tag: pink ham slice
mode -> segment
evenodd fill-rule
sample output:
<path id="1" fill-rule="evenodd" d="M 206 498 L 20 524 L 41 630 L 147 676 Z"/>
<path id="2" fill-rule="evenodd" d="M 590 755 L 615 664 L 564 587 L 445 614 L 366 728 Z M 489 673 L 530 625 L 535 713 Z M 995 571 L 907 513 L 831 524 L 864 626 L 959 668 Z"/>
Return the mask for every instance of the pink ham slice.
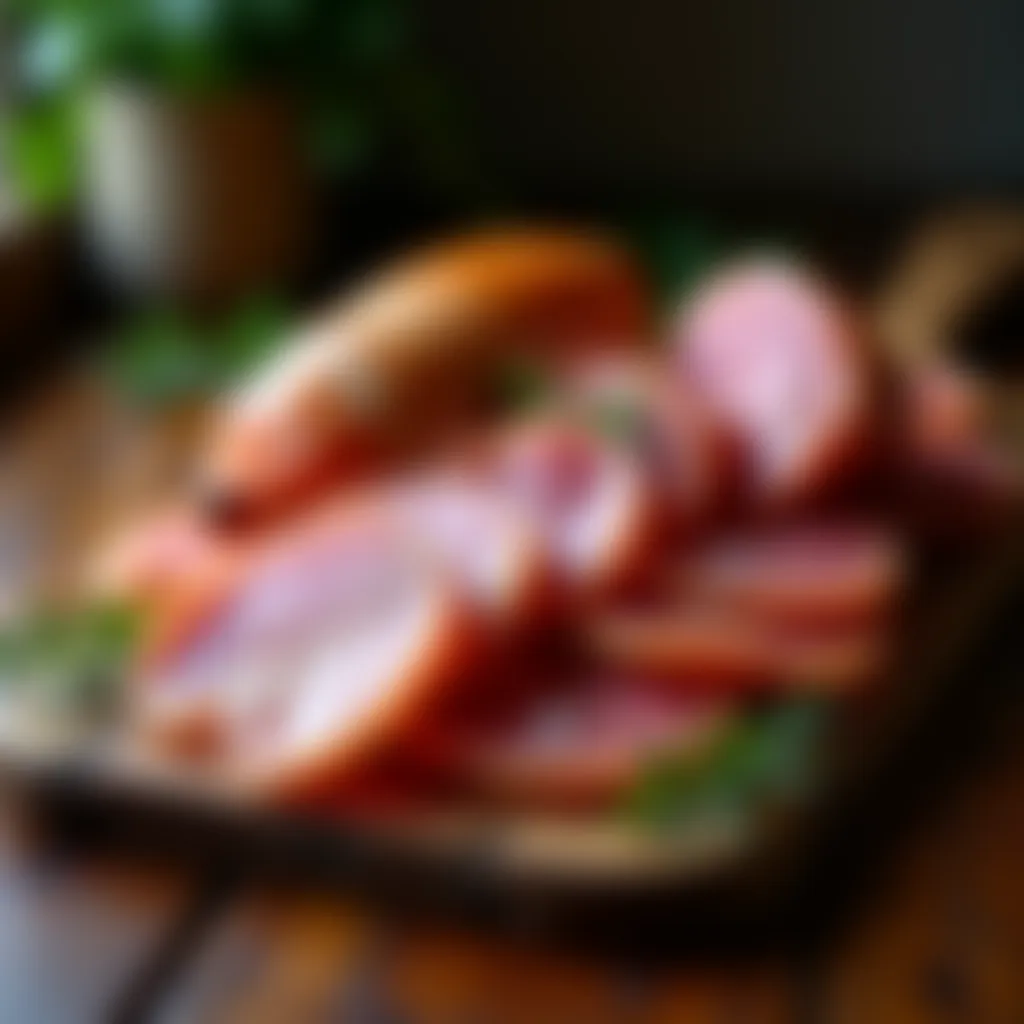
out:
<path id="1" fill-rule="evenodd" d="M 825 627 L 784 628 L 781 624 L 764 622 L 736 610 L 692 605 L 631 612 L 607 612 L 590 622 L 587 637 L 594 650 L 608 662 L 627 671 L 642 672 L 693 690 L 844 690 L 876 678 L 885 667 L 890 649 L 888 630 L 872 623 Z"/>
<path id="2" fill-rule="evenodd" d="M 772 630 L 769 635 L 774 658 L 784 685 L 791 689 L 837 692 L 847 691 L 879 680 L 891 666 L 894 652 L 894 631 L 890 623 L 871 623 L 835 628 Z"/>
<path id="3" fill-rule="evenodd" d="M 705 523 L 731 492 L 735 470 L 734 454 L 724 432 L 694 392 L 677 376 L 666 373 L 666 368 L 651 359 L 606 356 L 574 367 L 567 380 L 568 401 L 594 424 L 633 453 L 673 515 L 675 525 L 688 529 Z"/>
<path id="4" fill-rule="evenodd" d="M 121 603 L 140 608 L 159 606 L 210 572 L 214 566 L 231 558 L 235 544 L 218 536 L 191 510 L 184 508 L 165 508 L 153 513 L 118 533 L 102 546 L 97 556 L 87 568 L 86 589 L 96 599 Z"/>
<path id="5" fill-rule="evenodd" d="M 744 609 L 764 620 L 800 624 L 859 622 L 889 616 L 901 591 L 907 570 L 905 552 L 899 538 L 885 527 L 845 522 L 818 522 L 777 527 L 719 539 L 686 560 L 678 582 L 684 593 L 712 602 Z"/>
<path id="6" fill-rule="evenodd" d="M 828 289 L 796 267 L 779 262 L 761 261 L 740 264 L 711 279 L 682 313 L 676 341 L 680 371 L 735 433 L 743 451 L 749 496 L 753 503 L 774 508 L 810 502 L 844 483 L 862 460 L 869 442 L 874 400 L 867 348 L 849 313 Z"/>
<path id="7" fill-rule="evenodd" d="M 891 478 L 898 507 L 912 528 L 929 539 L 969 538 L 1004 524 L 1019 505 L 1022 479 L 1020 465 L 992 439 L 992 412 L 982 382 L 959 367 L 932 361 L 905 369 L 898 390 L 897 422 L 900 426 Z"/>
<path id="8" fill-rule="evenodd" d="M 904 371 L 899 390 L 900 410 L 903 427 L 904 442 L 912 453 L 923 459 L 934 458 L 941 459 L 943 455 L 974 445 L 983 440 L 988 428 L 989 411 L 982 383 L 968 372 L 952 365 L 936 361 L 917 365 Z"/>
<path id="9" fill-rule="evenodd" d="M 485 484 L 527 516 L 544 541 L 562 585 L 570 593 L 583 599 L 608 592 L 626 583 L 642 568 L 651 549 L 655 525 L 653 498 L 632 458 L 583 428 L 553 419 L 522 424 L 504 434 L 484 456 L 478 469 Z"/>
<path id="10" fill-rule="evenodd" d="M 335 514 L 313 521 L 254 556 L 213 601 L 191 612 L 196 621 L 175 650 L 165 652 L 142 685 L 139 710 L 144 728 L 172 742 L 202 735 L 218 770 L 235 783 L 264 797 L 303 795 L 359 767 L 377 748 L 414 724 L 433 699 L 460 674 L 471 648 L 461 606 L 442 576 L 403 537 L 368 515 Z"/>
<path id="11" fill-rule="evenodd" d="M 636 610 L 611 610 L 597 615 L 585 625 L 585 641 L 599 658 L 624 670 L 645 673 L 661 679 L 681 681 L 685 685 L 698 684 L 702 688 L 763 688 L 778 682 L 778 669 L 771 645 L 764 631 L 736 614 L 698 604 L 691 604 Z"/>
<path id="12" fill-rule="evenodd" d="M 547 607 L 553 573 L 545 546 L 527 518 L 511 504 L 476 484 L 453 475 L 425 477 L 389 488 L 377 496 L 380 517 L 392 520 L 403 532 L 420 540 L 454 576 L 483 620 L 499 636 L 515 635 L 539 621 Z"/>
<path id="13" fill-rule="evenodd" d="M 489 725 L 461 731 L 452 726 L 447 738 L 448 766 L 469 790 L 502 803 L 531 808 L 591 808 L 610 804 L 630 787 L 651 757 L 670 752 L 675 756 L 703 751 L 729 720 L 732 706 L 721 697 L 670 690 L 640 676 L 583 677 L 561 687 L 531 693 L 512 713 Z"/>

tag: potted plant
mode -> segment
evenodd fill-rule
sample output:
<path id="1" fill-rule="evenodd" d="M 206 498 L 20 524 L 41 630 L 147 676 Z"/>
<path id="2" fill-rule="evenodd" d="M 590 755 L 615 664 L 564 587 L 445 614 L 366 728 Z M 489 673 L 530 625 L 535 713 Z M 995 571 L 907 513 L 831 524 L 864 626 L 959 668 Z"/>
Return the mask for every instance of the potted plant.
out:
<path id="1" fill-rule="evenodd" d="M 351 40 L 352 6 L 318 0 L 18 0 L 13 26 L 20 45 L 24 78 L 34 99 L 73 110 L 77 134 L 78 190 L 90 245 L 103 270 L 117 283 L 139 293 L 224 300 L 285 277 L 297 265 L 309 240 L 312 209 L 308 115 L 327 99 L 337 108 Z"/>

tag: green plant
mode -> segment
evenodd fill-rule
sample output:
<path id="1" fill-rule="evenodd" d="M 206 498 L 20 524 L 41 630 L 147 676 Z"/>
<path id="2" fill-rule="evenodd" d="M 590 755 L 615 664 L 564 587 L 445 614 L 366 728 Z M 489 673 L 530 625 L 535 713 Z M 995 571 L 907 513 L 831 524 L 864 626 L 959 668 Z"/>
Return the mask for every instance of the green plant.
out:
<path id="1" fill-rule="evenodd" d="M 74 130 L 56 134 L 36 111 L 57 109 L 72 130 L 79 92 L 96 81 L 121 81 L 187 99 L 200 99 L 258 85 L 289 93 L 305 125 L 309 157 L 315 169 L 328 177 L 360 171 L 398 151 L 407 174 L 431 191 L 479 203 L 493 186 L 481 172 L 466 140 L 453 97 L 418 47 L 407 0 L 10 0 L 11 38 L 17 40 L 16 104 L 7 110 L 8 132 L 22 152 L 14 181 L 24 195 L 66 199 L 74 183 Z"/>
<path id="2" fill-rule="evenodd" d="M 22 38 L 22 68 L 33 88 L 61 89 L 96 76 L 119 77 L 186 93 L 203 93 L 257 80 L 283 79 L 295 83 L 324 73 L 330 42 L 340 43 L 344 29 L 359 30 L 351 23 L 364 4 L 333 4 L 322 0 L 15 0 L 14 17 Z"/>
<path id="3" fill-rule="evenodd" d="M 71 197 L 75 179 L 75 123 L 73 103 L 64 98 L 52 98 L 27 105 L 5 120 L 3 127 L 1 151 L 4 157 L 4 170 L 17 196 L 31 209 L 49 211 L 62 206 Z"/>

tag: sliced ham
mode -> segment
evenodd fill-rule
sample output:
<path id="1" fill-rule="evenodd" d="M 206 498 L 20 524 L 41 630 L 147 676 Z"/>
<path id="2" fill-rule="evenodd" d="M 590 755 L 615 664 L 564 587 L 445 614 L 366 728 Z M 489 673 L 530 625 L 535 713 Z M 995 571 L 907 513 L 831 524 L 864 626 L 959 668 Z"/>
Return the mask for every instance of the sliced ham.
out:
<path id="1" fill-rule="evenodd" d="M 432 474 L 383 490 L 370 501 L 381 517 L 390 519 L 404 532 L 419 539 L 450 570 L 466 592 L 468 599 L 500 637 L 513 636 L 536 623 L 550 606 L 552 571 L 544 541 L 528 520 L 513 504 L 486 490 L 483 486 L 452 474 Z"/>
<path id="2" fill-rule="evenodd" d="M 950 364 L 933 361 L 906 368 L 900 378 L 897 395 L 904 442 L 911 452 L 922 458 L 941 458 L 944 454 L 959 450 L 984 440 L 989 427 L 989 412 L 986 394 L 980 380 L 974 374 Z"/>
<path id="3" fill-rule="evenodd" d="M 734 454 L 725 434 L 704 404 L 679 376 L 666 373 L 666 367 L 651 358 L 608 356 L 589 359 L 574 367 L 566 382 L 569 402 L 597 429 L 618 442 L 635 457 L 672 513 L 674 525 L 689 529 L 704 523 L 722 506 L 734 483 Z"/>
<path id="4" fill-rule="evenodd" d="M 888 615 L 902 590 L 907 571 L 905 551 L 899 537 L 888 528 L 864 524 L 825 521 L 768 528 L 721 538 L 686 558 L 677 583 L 685 594 L 752 611 L 762 619 L 791 623 L 833 623 L 872 620 Z"/>
<path id="5" fill-rule="evenodd" d="M 641 472 L 627 455 L 580 426 L 552 419 L 521 424 L 504 433 L 483 455 L 475 467 L 478 478 L 527 516 L 543 539 L 566 593 L 582 599 L 610 592 L 627 583 L 643 568 L 651 551 L 656 527 L 653 498 Z"/>
<path id="6" fill-rule="evenodd" d="M 780 676 L 786 688 L 839 693 L 879 680 L 892 665 L 894 629 L 892 623 L 883 622 L 830 628 L 770 630 L 770 641 Z"/>
<path id="7" fill-rule="evenodd" d="M 935 360 L 904 368 L 897 389 L 897 429 L 891 467 L 891 489 L 898 509 L 910 527 L 927 538 L 947 540 L 975 536 L 1003 523 L 1019 504 L 1022 483 L 1020 464 L 994 440 L 993 411 L 982 382 L 967 371 Z"/>
<path id="8" fill-rule="evenodd" d="M 193 610 L 188 628 L 177 629 L 178 644 L 151 661 L 140 691 L 139 713 L 145 729 L 171 742 L 202 741 L 217 770 L 246 789 L 268 797 L 300 795 L 358 768 L 375 750 L 415 723 L 427 706 L 461 674 L 473 645 L 462 606 L 442 575 L 401 535 L 363 512 L 325 516 L 280 539 L 245 563 L 217 595 Z"/>
<path id="9" fill-rule="evenodd" d="M 645 673 L 664 680 L 672 680 L 685 689 L 741 691 L 816 690 L 839 691 L 876 679 L 886 664 L 890 650 L 889 630 L 875 623 L 793 628 L 762 620 L 738 610 L 691 604 L 628 612 L 606 612 L 589 622 L 586 636 L 593 650 L 609 663 L 628 671 Z"/>
<path id="10" fill-rule="evenodd" d="M 1020 514 L 1024 483 L 1020 461 L 990 445 L 976 442 L 926 458 L 919 457 L 902 463 L 893 483 L 895 509 L 905 526 L 923 540 L 945 544 L 969 543 L 1009 527 Z"/>
<path id="11" fill-rule="evenodd" d="M 472 792 L 507 805 L 531 808 L 590 808 L 609 805 L 626 792 L 652 758 L 668 753 L 676 757 L 703 752 L 729 720 L 732 706 L 719 696 L 673 691 L 640 676 L 608 676 L 583 677 L 530 695 L 520 705 L 499 720 L 460 731 L 449 726 L 446 750 L 448 769 Z"/>
<path id="12" fill-rule="evenodd" d="M 145 609 L 162 605 L 212 572 L 222 563 L 233 556 L 234 544 L 220 536 L 189 508 L 173 507 L 158 510 L 112 536 L 88 567 L 84 586 L 90 598 Z"/>
<path id="13" fill-rule="evenodd" d="M 612 244 L 584 233 L 520 227 L 475 234 L 436 246 L 387 268 L 298 334 L 289 348 L 227 402 L 215 426 L 201 470 L 200 493 L 203 506 L 218 522 L 242 523 L 277 515 L 336 481 L 351 478 L 434 441 L 450 426 L 478 416 L 500 362 L 523 349 L 544 353 L 590 344 L 632 344 L 648 330 L 649 310 L 645 293 L 629 257 Z"/>
<path id="14" fill-rule="evenodd" d="M 734 432 L 742 450 L 748 497 L 755 504 L 771 508 L 790 507 L 813 501 L 845 484 L 862 461 L 869 446 L 874 409 L 873 376 L 865 340 L 845 306 L 823 285 L 794 265 L 764 260 L 740 264 L 713 277 L 682 312 L 677 330 L 676 343 L 679 370 Z"/>
<path id="15" fill-rule="evenodd" d="M 763 688 L 778 683 L 778 667 L 773 649 L 764 630 L 734 613 L 699 604 L 671 605 L 633 610 L 610 610 L 595 616 L 585 624 L 585 640 L 599 658 L 626 671 L 645 673 L 661 678 L 681 681 L 685 685 L 698 684 L 702 687 Z"/>

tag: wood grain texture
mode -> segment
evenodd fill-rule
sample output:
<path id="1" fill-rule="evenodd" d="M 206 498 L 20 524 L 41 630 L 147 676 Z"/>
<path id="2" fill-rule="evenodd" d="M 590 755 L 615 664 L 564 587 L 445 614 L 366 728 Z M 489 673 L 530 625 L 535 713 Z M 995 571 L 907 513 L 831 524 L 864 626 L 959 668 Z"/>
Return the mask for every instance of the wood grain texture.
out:
<path id="1" fill-rule="evenodd" d="M 193 878 L 185 871 L 92 857 L 53 849 L 28 833 L 0 791 L 0 1021 L 16 1024 L 87 1024 L 110 1021 L 179 920 L 193 893 Z"/>
<path id="2" fill-rule="evenodd" d="M 956 793 L 951 806 L 927 817 L 898 854 L 838 952 L 824 980 L 826 1021 L 841 1024 L 963 1021 L 980 1024 L 1011 1024 L 1024 1020 L 1024 741 L 1024 718 L 1017 718 L 1004 731 L 998 746 L 978 773 Z"/>
<path id="3" fill-rule="evenodd" d="M 736 968 L 693 967 L 648 974 L 533 948 L 488 941 L 476 935 L 429 929 L 404 930 L 334 898 L 310 894 L 250 893 L 241 899 L 192 954 L 172 989 L 154 1012 L 160 1024 L 196 1021 L 211 1024 L 286 1021 L 433 1024 L 554 1024 L 634 1021 L 652 1024 L 773 1024 L 795 1020 L 795 994 L 790 974 L 776 965 L 764 962 Z"/>

